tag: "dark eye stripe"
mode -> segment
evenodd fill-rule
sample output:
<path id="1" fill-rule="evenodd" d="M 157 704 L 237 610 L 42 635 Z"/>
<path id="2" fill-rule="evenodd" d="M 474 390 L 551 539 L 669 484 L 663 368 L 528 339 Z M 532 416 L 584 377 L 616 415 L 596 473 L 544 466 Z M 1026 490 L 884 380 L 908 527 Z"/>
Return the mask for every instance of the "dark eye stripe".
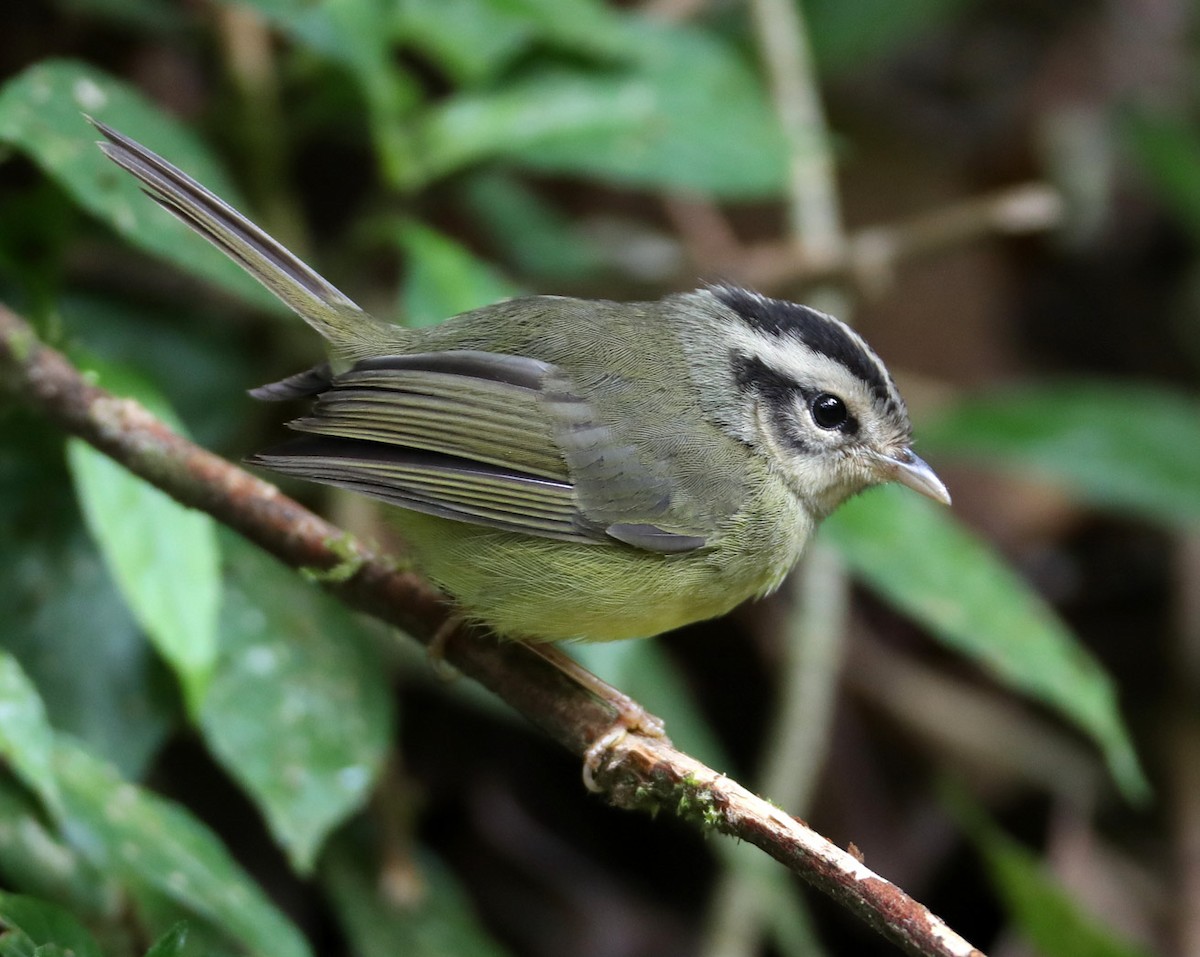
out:
<path id="1" fill-rule="evenodd" d="M 797 404 L 795 400 L 799 397 L 806 408 L 822 390 L 805 387 L 758 358 L 734 352 L 730 355 L 730 362 L 739 391 L 760 394 L 774 422 L 777 434 L 787 439 L 789 445 L 799 451 L 811 451 L 814 447 L 796 428 L 794 410 Z M 849 415 L 845 424 L 837 430 L 849 436 L 858 432 L 859 423 L 856 417 Z"/>
<path id="2" fill-rule="evenodd" d="M 730 360 L 737 386 L 742 392 L 756 392 L 771 401 L 773 405 L 783 406 L 797 394 L 803 394 L 803 389 L 794 379 L 769 365 L 760 358 L 739 353 L 733 351 Z"/>
<path id="3" fill-rule="evenodd" d="M 751 328 L 780 338 L 789 337 L 798 340 L 816 352 L 842 365 L 867 385 L 876 400 L 890 410 L 899 411 L 894 384 L 880 364 L 842 324 L 806 306 L 786 301 L 762 297 L 736 287 L 720 286 L 710 290 L 716 298 L 731 309 Z"/>

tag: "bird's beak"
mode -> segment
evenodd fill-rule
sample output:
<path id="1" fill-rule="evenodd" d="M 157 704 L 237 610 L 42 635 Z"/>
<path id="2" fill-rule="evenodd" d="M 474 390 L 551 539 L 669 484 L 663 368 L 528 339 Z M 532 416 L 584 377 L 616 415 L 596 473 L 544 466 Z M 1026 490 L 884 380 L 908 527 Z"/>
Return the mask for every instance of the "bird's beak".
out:
<path id="1" fill-rule="evenodd" d="M 878 460 L 886 480 L 898 482 L 946 506 L 951 505 L 951 497 L 946 487 L 927 463 L 909 449 L 905 449 L 894 455 L 881 455 Z"/>

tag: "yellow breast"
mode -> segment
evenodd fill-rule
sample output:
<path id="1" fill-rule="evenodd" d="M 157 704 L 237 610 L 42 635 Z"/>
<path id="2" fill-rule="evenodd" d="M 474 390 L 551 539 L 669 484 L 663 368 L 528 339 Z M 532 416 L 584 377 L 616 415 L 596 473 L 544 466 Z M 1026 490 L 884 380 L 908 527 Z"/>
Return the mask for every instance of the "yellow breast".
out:
<path id="1" fill-rule="evenodd" d="M 748 598 L 762 596 L 777 587 L 797 560 L 811 532 L 814 521 L 785 489 L 772 486 L 712 537 L 708 546 L 685 554 L 663 555 L 620 545 L 572 543 L 518 535 L 406 511 L 392 512 L 424 573 L 457 600 L 464 614 L 505 636 L 521 640 L 583 639 L 600 641 L 652 636 L 697 621 L 722 615 Z"/>

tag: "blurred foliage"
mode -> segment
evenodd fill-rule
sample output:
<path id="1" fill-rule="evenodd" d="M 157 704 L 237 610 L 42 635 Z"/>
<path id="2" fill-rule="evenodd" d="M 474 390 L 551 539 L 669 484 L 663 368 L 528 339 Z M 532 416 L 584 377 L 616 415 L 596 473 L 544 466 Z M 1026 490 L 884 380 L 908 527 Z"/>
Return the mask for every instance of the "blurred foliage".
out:
<path id="1" fill-rule="evenodd" d="M 195 712 L 204 697 L 216 657 L 220 584 L 215 522 L 203 513 L 183 507 L 161 491 L 140 480 L 80 439 L 67 440 L 67 460 L 85 522 L 136 621 L 179 679 L 189 710 Z M 112 393 L 133 398 L 185 435 L 183 426 L 156 391 L 136 375 L 111 367 L 99 373 L 94 359 L 78 363 Z"/>
<path id="2" fill-rule="evenodd" d="M 921 621 L 946 643 L 977 661 L 1001 682 L 1062 709 L 1101 744 L 1113 774 L 1131 797 L 1144 798 L 1146 785 L 1119 715 L 1112 681 L 1067 630 L 1053 611 L 982 543 L 929 502 L 901 492 L 899 488 L 884 488 L 864 495 L 846 505 L 830 520 L 828 532 L 852 569 L 902 609 Z"/>
<path id="3" fill-rule="evenodd" d="M 1152 951 L 1119 939 L 1079 906 L 1065 889 L 1046 873 L 1037 857 L 993 824 L 983 810 L 955 791 L 950 791 L 948 800 L 961 824 L 979 850 L 991 881 L 1012 915 L 1015 923 L 1039 953 L 1059 957 L 1151 957 Z"/>
<path id="4" fill-rule="evenodd" d="M 662 198 L 719 200 L 755 235 L 777 230 L 790 163 L 742 7 L 715 1 L 683 20 L 599 0 L 255 0 L 166 5 L 144 0 L 48 0 L 0 45 L 7 73 L 0 94 L 0 294 L 98 379 L 235 458 L 261 446 L 278 413 L 255 410 L 240 391 L 315 359 L 317 344 L 233 264 L 153 204 L 95 148 L 85 113 L 141 140 L 294 243 L 366 305 L 422 325 L 527 289 L 624 297 L 691 285 L 687 238 L 663 226 Z M 0 406 L 0 575 L 7 605 L 0 654 L 0 899 L 0 954 L 487 954 L 579 951 L 541 910 L 511 904 L 535 871 L 583 917 L 594 896 L 617 908 L 621 897 L 555 834 L 540 833 L 495 794 L 495 767 L 468 784 L 440 766 L 407 788 L 406 754 L 460 756 L 479 726 L 455 717 L 458 740 L 398 741 L 396 721 L 439 735 L 438 715 L 476 713 L 460 689 L 428 690 L 386 638 L 317 591 L 79 443 L 51 433 L 24 410 Z M 1003 543 L 903 491 L 888 488 L 850 503 L 824 532 L 894 632 L 929 635 L 976 677 L 1052 711 L 1092 741 L 1126 799 L 1151 793 L 1118 702 L 1119 683 Z M 1079 514 L 1143 524 L 1162 536 L 1194 534 L 1200 514 L 1200 422 L 1193 381 L 1131 382 L 1100 367 L 1085 379 L 1039 378 L 1000 390 L 969 382 L 916 425 L 927 458 L 1050 483 Z M 750 640 L 732 649 L 723 624 L 715 691 L 670 641 L 581 649 L 586 661 L 664 717 L 679 744 L 731 773 L 756 761 L 752 716 L 771 696 Z M 922 58 L 975 16 L 991 29 L 1011 8 L 978 0 L 812 1 L 804 4 L 816 60 L 830 85 L 877 82 L 894 61 L 919 74 Z M 989 822 L 969 826 L 1007 919 L 1045 955 L 1140 953 L 1103 932 Z M 1200 138 L 1192 114 L 1114 105 L 1110 132 L 1191 251 L 1200 234 Z M 806 918 L 786 874 L 761 874 L 779 952 L 802 953 Z M 942 114 L 978 93 L 968 84 L 932 98 Z M 446 818 L 474 834 L 473 857 L 446 834 Z M 667 851 L 630 839 L 640 869 Z M 866 135 L 841 144 L 848 162 L 872 145 Z M 703 922 L 695 889 L 686 892 L 691 925 Z M 691 932 L 658 952 L 688 953 Z M 488 898 L 490 923 L 473 911 Z M 594 822 L 597 807 L 571 812 Z"/>

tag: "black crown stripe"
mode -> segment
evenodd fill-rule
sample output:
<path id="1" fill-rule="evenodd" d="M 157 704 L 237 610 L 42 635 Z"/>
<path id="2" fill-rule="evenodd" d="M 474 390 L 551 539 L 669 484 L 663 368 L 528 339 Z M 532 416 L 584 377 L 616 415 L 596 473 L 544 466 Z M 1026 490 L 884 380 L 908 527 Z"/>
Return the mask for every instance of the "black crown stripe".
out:
<path id="1" fill-rule="evenodd" d="M 892 409 L 897 407 L 895 387 L 879 363 L 841 323 L 804 305 L 760 296 L 741 288 L 728 286 L 718 286 L 711 289 L 713 295 L 737 314 L 748 327 L 780 338 L 789 337 L 799 341 L 821 355 L 839 363 L 867 385 L 877 401 Z"/>

